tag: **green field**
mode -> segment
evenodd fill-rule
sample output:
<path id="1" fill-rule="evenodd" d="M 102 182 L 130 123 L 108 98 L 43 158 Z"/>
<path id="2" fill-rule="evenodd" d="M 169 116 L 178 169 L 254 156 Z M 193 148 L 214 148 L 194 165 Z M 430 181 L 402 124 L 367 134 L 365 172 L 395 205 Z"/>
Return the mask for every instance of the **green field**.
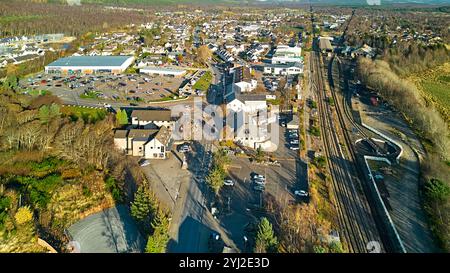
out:
<path id="1" fill-rule="evenodd" d="M 102 120 L 106 117 L 107 113 L 108 112 L 104 109 L 98 108 L 87 108 L 75 106 L 66 106 L 61 108 L 61 110 L 62 114 L 69 117 L 73 120 L 77 120 L 81 117 L 85 122 L 90 123 L 94 123 L 97 121 Z"/>
<path id="2" fill-rule="evenodd" d="M 203 91 L 207 91 L 210 85 L 211 85 L 212 77 L 211 72 L 208 71 L 194 84 L 193 89 L 197 89 Z"/>
<path id="3" fill-rule="evenodd" d="M 0 24 L 5 23 L 9 23 L 13 22 L 22 21 L 33 20 L 41 18 L 42 16 L 35 15 L 17 16 L 12 15 L 10 16 L 0 16 Z"/>
<path id="4" fill-rule="evenodd" d="M 424 91 L 431 95 L 434 98 L 435 102 L 439 104 L 448 111 L 450 111 L 450 84 L 443 81 L 437 81 L 439 82 L 433 81 L 434 82 L 429 81 L 425 81 L 421 83 L 424 90 Z"/>

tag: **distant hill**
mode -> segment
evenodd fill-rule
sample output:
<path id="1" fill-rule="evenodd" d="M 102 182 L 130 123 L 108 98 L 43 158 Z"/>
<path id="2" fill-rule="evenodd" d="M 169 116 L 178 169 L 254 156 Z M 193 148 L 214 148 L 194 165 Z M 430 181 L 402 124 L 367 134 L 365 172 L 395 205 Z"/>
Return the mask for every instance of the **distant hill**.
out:
<path id="1" fill-rule="evenodd" d="M 330 4 L 349 5 L 347 4 L 355 5 L 359 4 L 364 5 L 368 4 L 366 0 L 255 0 L 256 2 L 261 1 L 265 2 L 282 3 L 304 3 L 309 4 L 307 3 L 318 4 Z M 391 4 L 450 4 L 450 0 L 379 0 L 382 5 Z M 369 2 L 375 2 L 375 0 L 369 0 Z"/>
<path id="2" fill-rule="evenodd" d="M 83 3 L 115 4 L 119 5 L 132 4 L 164 5 L 185 4 L 236 4 L 236 5 L 245 3 L 248 4 L 298 4 L 323 4 L 346 5 L 368 5 L 366 0 L 79 0 Z M 450 0 L 380 0 L 382 5 L 397 4 L 450 4 Z M 38 0 L 42 2 L 66 2 L 67 0 Z M 32 2 L 36 2 L 36 0 L 27 0 Z M 370 2 L 374 2 L 377 0 L 368 0 Z M 69 0 L 73 2 L 77 0 Z"/>

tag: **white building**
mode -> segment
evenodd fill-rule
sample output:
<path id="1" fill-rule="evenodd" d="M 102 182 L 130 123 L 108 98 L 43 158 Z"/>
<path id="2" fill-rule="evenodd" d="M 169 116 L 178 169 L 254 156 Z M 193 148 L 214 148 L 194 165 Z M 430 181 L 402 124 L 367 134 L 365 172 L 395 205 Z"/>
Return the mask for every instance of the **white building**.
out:
<path id="1" fill-rule="evenodd" d="M 125 154 L 133 156 L 143 157 L 147 159 L 166 159 L 169 148 L 170 136 L 171 136 L 170 131 L 165 127 L 163 126 L 158 129 L 140 129 L 122 130 L 118 130 L 115 132 L 114 141 L 116 148 L 125 152 Z"/>
<path id="2" fill-rule="evenodd" d="M 266 64 L 264 67 L 264 72 L 265 74 L 278 75 L 293 75 L 302 74 L 303 72 L 303 64 L 301 63 L 286 63 L 284 64 Z"/>
<path id="3" fill-rule="evenodd" d="M 181 77 L 186 74 L 187 70 L 175 68 L 165 67 L 145 66 L 147 67 L 144 67 L 140 68 L 139 72 L 141 73 L 154 75 L 169 76 L 177 77 Z"/>
<path id="4" fill-rule="evenodd" d="M 255 149 L 260 148 L 266 151 L 272 151 L 276 150 L 276 145 L 271 140 L 268 126 L 269 120 L 267 109 L 266 94 L 243 94 L 233 91 L 230 86 L 225 97 L 226 106 L 227 128 L 225 138 L 233 140 L 240 143 L 245 146 Z"/>
<path id="5" fill-rule="evenodd" d="M 271 60 L 272 64 L 276 64 L 293 63 L 299 62 L 302 63 L 303 59 L 301 55 L 301 48 L 299 47 L 291 47 L 284 45 L 279 45 L 275 51 L 273 55 Z"/>

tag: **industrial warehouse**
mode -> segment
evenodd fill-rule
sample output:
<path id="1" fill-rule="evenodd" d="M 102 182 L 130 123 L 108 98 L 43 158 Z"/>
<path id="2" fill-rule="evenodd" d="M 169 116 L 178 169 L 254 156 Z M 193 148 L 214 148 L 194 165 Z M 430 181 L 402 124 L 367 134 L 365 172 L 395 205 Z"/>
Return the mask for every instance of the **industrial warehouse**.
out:
<path id="1" fill-rule="evenodd" d="M 55 61 L 51 63 L 45 67 L 45 72 L 53 74 L 84 74 L 107 73 L 118 74 L 124 71 L 132 64 L 134 60 L 134 56 L 72 56 L 70 57 L 62 58 Z"/>

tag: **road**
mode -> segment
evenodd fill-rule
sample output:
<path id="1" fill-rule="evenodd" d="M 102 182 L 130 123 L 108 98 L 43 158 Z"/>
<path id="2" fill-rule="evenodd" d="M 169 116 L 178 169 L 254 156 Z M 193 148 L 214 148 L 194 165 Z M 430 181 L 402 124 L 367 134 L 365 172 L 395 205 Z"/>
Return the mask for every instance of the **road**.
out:
<path id="1" fill-rule="evenodd" d="M 169 251 L 177 253 L 199 253 L 208 252 L 207 246 L 203 237 L 207 237 L 210 229 L 204 222 L 207 215 L 206 189 L 206 185 L 203 181 L 206 174 L 203 170 L 208 168 L 209 163 L 205 160 L 211 148 L 210 144 L 204 143 L 204 145 L 196 145 L 196 152 L 188 155 L 187 159 L 189 166 L 188 168 L 192 171 L 193 175 L 188 185 L 184 185 L 184 190 L 180 190 L 180 198 L 175 209 L 182 213 L 176 223 L 171 223 L 178 227 L 178 239 L 176 244 L 169 244 Z"/>
<path id="2" fill-rule="evenodd" d="M 204 139 L 192 142 L 192 151 L 186 154 L 186 158 L 188 165 L 188 169 L 193 174 L 188 185 L 181 185 L 180 194 L 175 209 L 172 224 L 177 231 L 174 232 L 178 238 L 176 242 L 169 243 L 169 252 L 182 253 L 204 253 L 209 251 L 207 243 L 210 234 L 213 231 L 219 232 L 226 245 L 236 248 L 233 242 L 227 235 L 216 219 L 212 215 L 210 210 L 215 197 L 213 193 L 206 183 L 206 178 L 211 167 L 212 161 L 213 143 Z M 217 94 L 208 92 L 214 96 L 221 93 L 222 73 L 212 65 L 212 67 L 215 76 L 211 89 Z"/>
<path id="3" fill-rule="evenodd" d="M 360 189 L 360 182 L 358 176 L 355 170 L 355 163 L 342 143 L 340 137 L 345 129 L 345 125 L 335 122 L 332 106 L 327 101 L 327 96 L 324 84 L 326 81 L 323 76 L 323 72 L 320 55 L 315 47 L 316 51 L 311 52 L 310 66 L 311 74 L 314 77 L 313 82 L 318 99 L 318 112 L 319 112 L 322 137 L 333 184 L 334 195 L 336 199 L 335 204 L 341 229 L 341 237 L 346 244 L 350 252 L 357 252 L 362 253 L 367 252 L 366 245 L 371 241 L 381 242 L 380 236 L 376 227 L 374 219 L 371 214 L 369 205 L 363 193 Z"/>

